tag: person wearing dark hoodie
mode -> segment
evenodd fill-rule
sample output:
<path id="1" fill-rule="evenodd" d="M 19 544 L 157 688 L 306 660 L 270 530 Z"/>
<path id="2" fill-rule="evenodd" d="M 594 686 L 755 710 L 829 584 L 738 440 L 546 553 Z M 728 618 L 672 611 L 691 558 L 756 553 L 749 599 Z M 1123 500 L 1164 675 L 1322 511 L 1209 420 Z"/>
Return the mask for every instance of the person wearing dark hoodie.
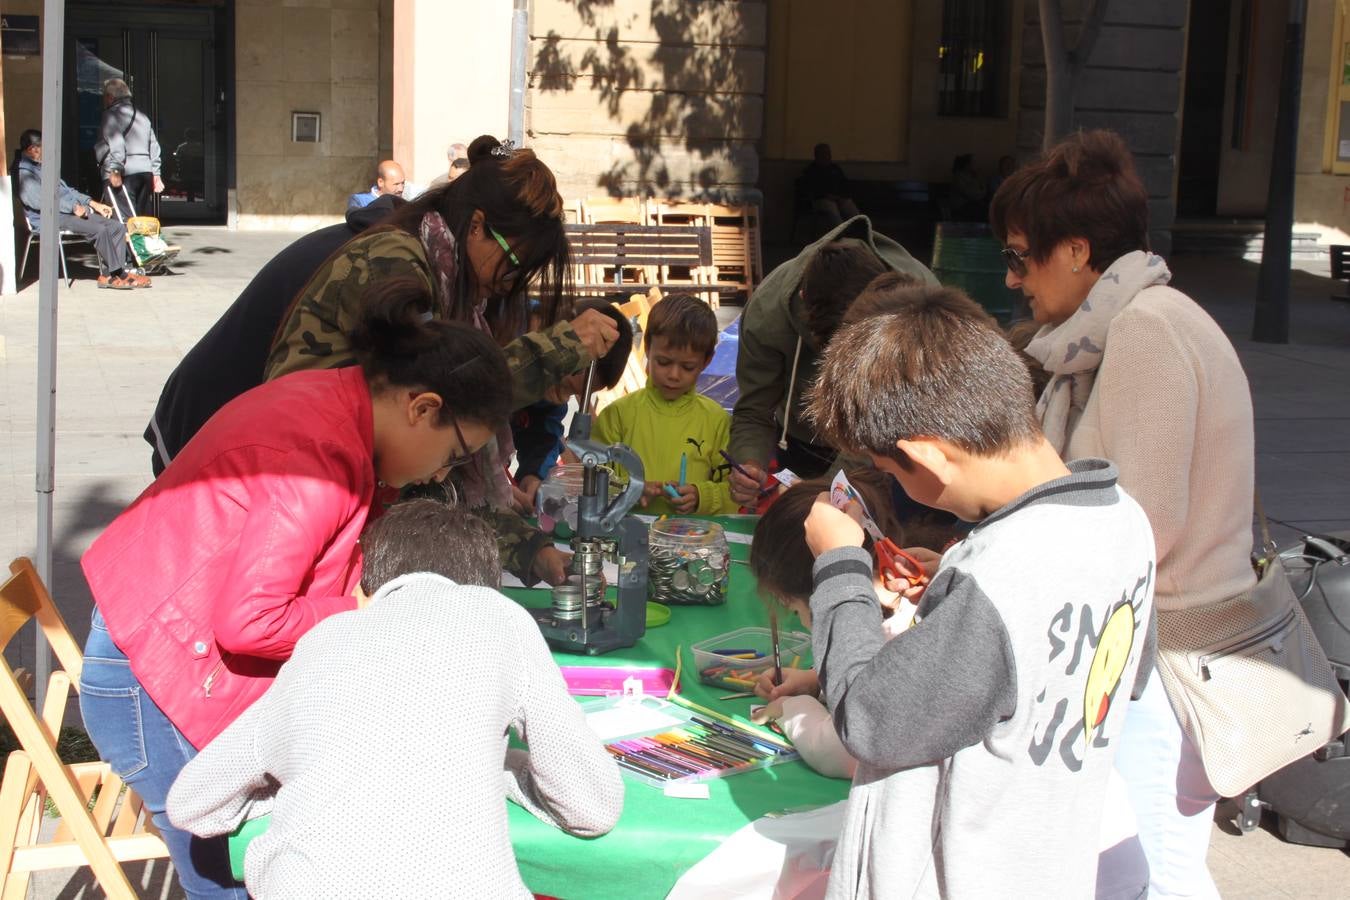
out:
<path id="1" fill-rule="evenodd" d="M 379 198 L 364 208 L 348 210 L 345 222 L 321 228 L 291 243 L 262 268 L 210 330 L 193 347 L 168 377 L 143 437 L 152 447 L 152 469 L 156 478 L 213 414 L 233 398 L 261 384 L 271 342 L 294 297 L 324 261 L 353 237 L 391 213 L 403 200 L 392 195 Z"/>
<path id="2" fill-rule="evenodd" d="M 733 499 L 747 505 L 755 502 L 771 459 L 803 478 L 819 477 L 829 471 L 837 455 L 835 449 L 820 442 L 804 414 L 803 394 L 815 378 L 819 357 L 852 301 L 873 278 L 889 270 L 909 274 L 925 285 L 938 285 L 936 277 L 895 241 L 874 231 L 869 220 L 861 215 L 849 219 L 800 252 L 796 257 L 775 268 L 755 291 L 742 317 L 736 371 L 739 393 L 732 417 L 729 451 L 750 477 L 732 470 L 729 482 Z"/>

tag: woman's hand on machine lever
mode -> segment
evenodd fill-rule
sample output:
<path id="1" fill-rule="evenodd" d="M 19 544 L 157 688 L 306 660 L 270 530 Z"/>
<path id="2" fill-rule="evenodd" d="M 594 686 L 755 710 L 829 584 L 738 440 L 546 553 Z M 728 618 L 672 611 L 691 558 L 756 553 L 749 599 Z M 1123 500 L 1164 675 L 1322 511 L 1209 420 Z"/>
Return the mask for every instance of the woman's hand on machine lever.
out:
<path id="1" fill-rule="evenodd" d="M 550 585 L 558 585 L 566 582 L 571 559 L 571 554 L 563 552 L 550 544 L 537 552 L 532 567 L 535 575 Z"/>
<path id="2" fill-rule="evenodd" d="M 619 335 L 618 328 L 609 316 L 596 309 L 586 309 L 571 321 L 571 326 L 593 359 L 598 359 L 604 356 L 617 340 Z"/>

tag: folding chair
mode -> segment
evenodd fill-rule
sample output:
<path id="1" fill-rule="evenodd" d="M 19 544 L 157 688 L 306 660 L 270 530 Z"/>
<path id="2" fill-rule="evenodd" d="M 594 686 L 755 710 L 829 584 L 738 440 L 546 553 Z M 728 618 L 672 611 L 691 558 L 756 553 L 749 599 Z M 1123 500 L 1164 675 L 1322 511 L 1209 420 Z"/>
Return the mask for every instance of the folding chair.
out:
<path id="1" fill-rule="evenodd" d="M 10 753 L 0 785 L 0 895 L 9 900 L 26 897 L 29 872 L 89 865 L 99 885 L 112 900 L 134 900 L 137 896 L 122 866 L 123 862 L 168 857 L 168 849 L 143 811 L 141 800 L 102 762 L 65 765 L 57 756 L 56 739 L 71 688 L 78 685 L 83 655 L 29 559 L 20 557 L 10 564 L 12 576 L 0 586 L 0 647 L 7 648 L 21 628 L 34 617 L 63 669 L 52 673 L 40 718 L 29 701 L 18 674 L 0 657 L 0 708 L 23 749 Z M 51 841 L 39 840 L 46 799 L 50 798 L 62 820 Z"/>
<path id="2" fill-rule="evenodd" d="M 59 233 L 59 254 L 62 276 L 67 282 L 68 288 L 73 286 L 74 279 L 69 275 L 66 256 L 64 251 L 66 246 L 70 244 L 89 241 L 86 237 L 75 232 L 62 229 Z M 18 281 L 22 281 L 31 249 L 35 241 L 40 241 L 40 235 L 33 229 L 26 216 L 20 214 L 19 218 L 27 232 L 27 239 L 20 263 L 18 275 Z"/>
<path id="3" fill-rule="evenodd" d="M 747 301 L 758 282 L 762 279 L 758 208 L 753 205 L 724 205 L 708 204 L 708 212 L 712 235 L 713 270 L 710 281 L 715 284 L 740 286 L 744 289 Z"/>

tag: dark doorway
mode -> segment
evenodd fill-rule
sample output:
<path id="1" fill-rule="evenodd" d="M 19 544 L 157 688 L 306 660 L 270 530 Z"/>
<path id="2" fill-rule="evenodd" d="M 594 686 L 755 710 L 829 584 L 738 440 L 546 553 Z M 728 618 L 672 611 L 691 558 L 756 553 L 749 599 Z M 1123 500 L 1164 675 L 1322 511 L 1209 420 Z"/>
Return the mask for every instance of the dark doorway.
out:
<path id="1" fill-rule="evenodd" d="M 226 28 L 229 9 L 225 3 L 115 3 L 69 0 L 66 16 L 65 80 L 69 86 L 64 104 L 62 177 L 95 197 L 103 190 L 94 156 L 102 110 L 101 87 L 106 78 L 122 77 L 131 87 L 136 108 L 150 117 L 161 147 L 162 176 L 166 186 L 152 210 L 137 210 L 143 214 L 157 215 L 167 223 L 224 223 L 226 216 Z"/>
<path id="2" fill-rule="evenodd" d="M 1223 116 L 1227 76 L 1228 38 L 1232 0 L 1191 0 L 1190 21 L 1185 79 L 1185 92 L 1179 161 L 1177 217 L 1212 217 L 1216 214 L 1220 163 L 1225 131 Z"/>

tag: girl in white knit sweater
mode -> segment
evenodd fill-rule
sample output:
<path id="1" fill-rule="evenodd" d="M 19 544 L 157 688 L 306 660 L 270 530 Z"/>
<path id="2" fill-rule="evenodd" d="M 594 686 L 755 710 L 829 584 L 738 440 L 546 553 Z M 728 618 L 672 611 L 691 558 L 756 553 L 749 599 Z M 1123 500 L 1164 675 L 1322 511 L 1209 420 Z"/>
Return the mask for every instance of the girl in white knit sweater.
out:
<path id="1" fill-rule="evenodd" d="M 829 481 L 803 481 L 786 490 L 763 515 L 757 524 L 750 554 L 750 566 L 761 591 L 769 601 L 797 614 L 805 628 L 811 628 L 810 601 L 813 558 L 806 546 L 802 524 L 820 492 L 830 490 Z M 828 777 L 851 778 L 858 764 L 841 743 L 828 710 L 819 700 L 819 682 L 814 668 L 784 667 L 781 684 L 774 684 L 772 670 L 760 677 L 755 693 L 768 701 L 764 716 L 778 724 L 809 766 Z M 889 476 L 871 468 L 847 471 L 850 482 L 861 495 L 882 532 L 902 547 L 904 532 L 891 511 Z M 874 586 L 884 608 L 892 613 L 877 624 L 890 637 L 903 631 L 913 618 L 915 604 L 889 588 L 878 578 Z M 938 555 L 920 547 L 910 551 L 935 567 Z"/>
<path id="2" fill-rule="evenodd" d="M 1214 604 L 1251 589 L 1256 582 L 1250 564 L 1254 471 L 1254 425 L 1249 387 L 1233 347 L 1213 319 L 1185 295 L 1167 286 L 1171 275 L 1162 258 L 1149 252 L 1148 197 L 1123 139 L 1111 132 L 1089 131 L 1073 136 L 1004 181 L 991 203 L 991 222 L 1008 266 L 1007 286 L 1024 293 L 1040 329 L 1026 349 L 1051 375 L 1037 407 L 1045 434 L 1066 461 L 1090 456 L 1111 459 L 1119 469 L 1119 483 L 1146 511 L 1154 532 L 1157 559 L 1156 608 L 1163 612 Z M 1185 739 L 1158 678 L 1153 676 L 1131 707 L 1115 764 L 1128 785 L 1151 874 L 1150 897 L 1217 897 L 1205 862 L 1215 798 L 1193 746 Z"/>

